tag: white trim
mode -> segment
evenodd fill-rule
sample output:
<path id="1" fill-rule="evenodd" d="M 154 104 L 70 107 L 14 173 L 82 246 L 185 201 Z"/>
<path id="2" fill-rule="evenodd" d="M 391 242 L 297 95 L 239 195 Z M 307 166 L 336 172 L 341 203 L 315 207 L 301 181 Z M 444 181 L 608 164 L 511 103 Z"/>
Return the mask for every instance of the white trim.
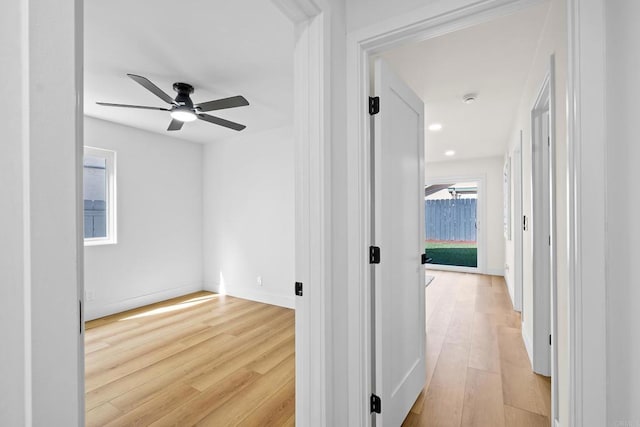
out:
<path id="1" fill-rule="evenodd" d="M 331 206 L 327 192 L 331 187 L 330 162 L 330 137 L 331 132 L 329 120 L 330 92 L 329 75 L 330 59 L 330 19 L 327 6 L 314 0 L 271 0 L 295 25 L 296 41 L 294 55 L 294 110 L 295 170 L 295 241 L 296 255 L 295 280 L 303 283 L 303 296 L 295 297 L 296 319 L 295 325 L 296 349 L 296 424 L 307 426 L 328 425 L 328 407 L 327 390 L 328 374 L 332 373 L 331 342 L 331 309 L 326 303 L 331 297 L 328 279 L 331 275 L 331 264 L 328 252 L 331 247 L 331 225 L 330 218 Z"/>
<path id="2" fill-rule="evenodd" d="M 533 291 L 533 368 L 535 372 L 547 376 L 551 376 L 551 351 L 548 337 L 551 333 L 551 300 L 550 277 L 554 276 L 551 272 L 551 262 L 550 252 L 552 231 L 550 221 L 550 192 L 549 151 L 548 137 L 550 142 L 553 136 L 551 119 L 554 111 L 551 93 L 553 75 L 549 71 L 545 77 L 531 111 L 531 218 L 530 225 L 531 231 Z M 546 114 L 550 117 L 548 123 L 544 123 L 543 118 Z"/>
<path id="3" fill-rule="evenodd" d="M 193 284 L 151 293 L 119 301 L 111 302 L 105 304 L 87 303 L 85 310 L 85 321 L 93 320 L 98 318 L 144 306 L 155 303 L 197 292 L 203 289 L 201 283 Z"/>
<path id="4" fill-rule="evenodd" d="M 454 0 L 446 2 L 437 2 L 408 14 L 347 34 L 347 152 L 348 190 L 347 205 L 348 241 L 347 256 L 348 282 L 347 303 L 349 308 L 348 331 L 349 353 L 348 357 L 349 385 L 348 405 L 350 409 L 348 426 L 369 426 L 371 421 L 368 405 L 368 397 L 371 390 L 370 325 L 370 275 L 367 260 L 368 234 L 370 227 L 368 215 L 370 171 L 368 161 L 369 127 L 367 99 L 369 94 L 370 56 L 409 41 L 423 40 L 477 24 L 543 2 L 536 0 L 486 0 L 469 5 L 463 0 Z"/>
<path id="5" fill-rule="evenodd" d="M 549 115 L 550 113 L 549 131 L 550 143 L 548 148 L 549 152 L 549 202 L 550 234 L 551 246 L 549 252 L 551 295 L 550 307 L 551 317 L 551 333 L 552 337 L 551 354 L 551 382 L 552 408 L 551 412 L 552 420 L 556 420 L 559 416 L 558 401 L 559 386 L 558 375 L 558 330 L 557 325 L 558 319 L 557 264 L 557 240 L 556 198 L 557 192 L 556 185 L 556 149 L 557 145 L 556 134 L 556 77 L 555 56 L 553 53 L 550 58 L 549 65 L 550 82 L 549 83 Z"/>
<path id="6" fill-rule="evenodd" d="M 569 427 L 580 426 L 602 426 L 607 424 L 606 331 L 606 268 L 602 267 L 605 260 L 606 234 L 605 230 L 606 180 L 605 63 L 605 0 L 567 0 L 568 29 L 568 145 L 567 149 L 568 187 L 568 252 L 569 280 L 569 367 L 570 371 L 569 390 L 570 402 Z"/>
<path id="7" fill-rule="evenodd" d="M 485 192 L 486 174 L 479 174 L 477 175 L 460 175 L 431 177 L 427 179 L 425 186 L 436 184 L 447 184 L 451 182 L 477 182 L 478 184 L 476 213 L 477 217 L 477 267 L 450 266 L 446 266 L 434 264 L 427 264 L 429 268 L 436 270 L 464 272 L 482 274 L 487 274 L 486 251 L 487 246 L 486 231 L 486 197 Z M 428 171 L 428 164 L 426 164 L 424 169 Z M 504 276 L 504 270 L 499 274 Z"/>
<path id="8" fill-rule="evenodd" d="M 292 295 L 281 295 L 265 292 L 259 292 L 246 288 L 233 289 L 232 291 L 224 290 L 220 289 L 219 283 L 205 283 L 202 289 L 216 293 L 228 295 L 234 297 L 282 307 L 293 309 L 295 309 L 295 297 Z"/>
<path id="9" fill-rule="evenodd" d="M 512 176 L 514 183 L 513 187 L 514 197 L 514 207 L 513 212 L 514 220 L 512 224 L 513 228 L 514 262 L 513 268 L 514 280 L 513 286 L 514 292 L 512 296 L 514 310 L 522 313 L 523 305 L 523 224 L 523 185 L 522 148 L 523 130 L 519 130 L 519 140 L 512 154 L 512 166 L 514 170 Z"/>
<path id="10" fill-rule="evenodd" d="M 521 327 L 521 334 L 526 351 L 529 358 L 530 363 L 533 370 L 533 345 L 531 337 L 529 337 L 524 327 Z"/>
<path id="11" fill-rule="evenodd" d="M 531 113 L 532 137 L 532 236 L 534 311 L 533 315 L 534 337 L 533 359 L 534 371 L 551 377 L 551 416 L 554 421 L 558 416 L 558 381 L 557 274 L 556 200 L 556 180 L 555 176 L 556 156 L 556 127 L 555 56 L 551 54 L 547 74 Z M 549 116 L 547 133 L 549 142 L 539 139 L 544 136 L 544 125 L 540 120 L 545 113 Z M 551 335 L 551 343 L 548 342 L 548 335 Z"/>
<path id="12" fill-rule="evenodd" d="M 504 269 L 487 268 L 485 274 L 494 276 L 505 277 L 505 273 Z"/>
<path id="13" fill-rule="evenodd" d="M 446 271 L 466 273 L 479 274 L 487 274 L 485 273 L 478 272 L 478 268 L 471 267 L 457 266 L 444 265 L 432 264 L 427 264 L 424 268 L 428 270 L 439 271 Z"/>
<path id="14" fill-rule="evenodd" d="M 22 109 L 21 113 L 22 121 L 22 139 L 21 143 L 23 148 L 22 157 L 22 191 L 23 203 L 22 210 L 23 268 L 24 293 L 23 297 L 24 347 L 24 418 L 25 426 L 31 427 L 33 422 L 33 368 L 32 323 L 32 298 L 31 255 L 31 223 L 30 164 L 30 102 L 31 94 L 29 56 L 30 58 L 30 33 L 29 10 L 30 6 L 28 2 L 20 2 L 21 30 L 20 34 L 22 75 L 21 89 L 22 93 Z M 77 246 L 78 256 L 81 256 L 81 246 Z M 78 373 L 84 375 L 84 369 L 79 367 Z M 80 345 L 78 345 L 78 355 L 81 355 Z M 82 288 L 82 279 L 77 287 Z M 80 274 L 79 279 L 84 277 Z"/>

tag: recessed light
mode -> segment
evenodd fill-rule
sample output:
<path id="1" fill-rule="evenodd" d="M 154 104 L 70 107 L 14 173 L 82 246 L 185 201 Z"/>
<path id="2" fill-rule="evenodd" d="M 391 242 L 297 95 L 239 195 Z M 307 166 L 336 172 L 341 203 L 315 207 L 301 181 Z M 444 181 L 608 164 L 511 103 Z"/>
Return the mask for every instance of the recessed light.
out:
<path id="1" fill-rule="evenodd" d="M 463 103 L 468 104 L 470 104 L 477 100 L 477 94 L 473 93 L 471 93 L 469 94 L 464 95 L 462 99 Z"/>
<path id="2" fill-rule="evenodd" d="M 430 125 L 429 125 L 428 129 L 431 131 L 440 131 L 442 128 L 442 124 L 438 123 L 434 123 Z"/>
<path id="3" fill-rule="evenodd" d="M 455 151 L 453 150 L 448 150 L 447 152 L 446 150 L 444 154 L 447 156 L 451 156 L 455 155 Z"/>

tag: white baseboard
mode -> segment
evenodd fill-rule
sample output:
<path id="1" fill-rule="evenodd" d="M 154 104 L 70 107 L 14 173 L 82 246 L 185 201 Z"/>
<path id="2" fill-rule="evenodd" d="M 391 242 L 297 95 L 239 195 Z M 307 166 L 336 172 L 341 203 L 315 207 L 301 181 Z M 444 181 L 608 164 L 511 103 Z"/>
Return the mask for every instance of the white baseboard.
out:
<path id="1" fill-rule="evenodd" d="M 487 268 L 486 273 L 488 275 L 498 276 L 505 277 L 505 273 L 504 269 L 497 268 Z"/>
<path id="2" fill-rule="evenodd" d="M 239 288 L 227 289 L 222 292 L 218 284 L 216 283 L 205 283 L 204 289 L 213 292 L 226 294 L 234 297 L 253 301 L 288 308 L 295 309 L 295 296 L 286 296 L 263 292 L 257 292 L 252 290 Z"/>
<path id="3" fill-rule="evenodd" d="M 450 266 L 446 265 L 432 264 L 426 264 L 425 267 L 428 270 L 450 271 L 454 272 L 482 274 L 479 268 L 473 267 Z"/>
<path id="4" fill-rule="evenodd" d="M 533 346 L 531 338 L 528 336 L 524 328 L 521 328 L 521 332 L 525 347 L 526 350 L 528 355 L 531 366 L 533 367 Z"/>
<path id="5" fill-rule="evenodd" d="M 509 275 L 505 273 L 504 277 L 508 292 L 514 311 L 518 312 L 522 312 L 521 311 L 516 309 L 515 298 L 515 294 L 514 296 L 515 291 L 514 287 L 509 279 Z"/>
<path id="6" fill-rule="evenodd" d="M 169 289 L 140 296 L 129 298 L 125 300 L 106 303 L 101 303 L 98 301 L 85 301 L 84 317 L 86 321 L 92 320 L 113 314 L 122 312 L 147 305 L 195 292 L 202 291 L 204 286 L 200 283 Z"/>
<path id="7" fill-rule="evenodd" d="M 469 273 L 484 274 L 504 277 L 505 273 L 503 269 L 487 269 L 483 273 L 479 267 L 469 267 L 455 266 L 432 264 L 426 264 L 425 267 L 428 270 L 450 271 L 454 272 Z"/>

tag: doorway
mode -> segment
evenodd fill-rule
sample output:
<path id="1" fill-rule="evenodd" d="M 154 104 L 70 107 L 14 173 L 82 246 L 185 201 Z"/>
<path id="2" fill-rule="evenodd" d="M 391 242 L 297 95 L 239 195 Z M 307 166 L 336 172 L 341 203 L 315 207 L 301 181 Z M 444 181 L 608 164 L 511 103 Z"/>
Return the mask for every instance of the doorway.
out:
<path id="1" fill-rule="evenodd" d="M 449 269 L 461 271 L 477 271 L 479 264 L 479 216 L 479 197 L 481 185 L 480 180 L 465 180 L 461 181 L 449 180 L 453 183 L 433 184 L 425 186 L 425 253 L 427 257 L 427 268 L 438 269 Z"/>
<path id="2" fill-rule="evenodd" d="M 285 7 L 267 2 L 262 7 L 274 9 L 269 15 L 276 15 L 281 19 L 293 21 L 296 41 L 307 40 L 307 44 L 302 47 L 296 46 L 296 55 L 291 48 L 290 57 L 295 66 L 285 67 L 292 70 L 293 78 L 286 79 L 296 88 L 287 96 L 279 90 L 283 100 L 287 99 L 287 105 L 293 124 L 288 131 L 278 135 L 275 130 L 269 143 L 263 138 L 261 147 L 252 147 L 245 141 L 238 141 L 234 144 L 218 144 L 221 150 L 239 150 L 242 146 L 246 151 L 241 155 L 251 152 L 251 158 L 258 163 L 281 159 L 287 159 L 287 167 L 279 168 L 279 173 L 286 176 L 283 183 L 270 183 L 266 177 L 250 176 L 259 169 L 241 161 L 236 171 L 238 175 L 244 175 L 245 180 L 251 179 L 252 192 L 246 193 L 247 184 L 242 190 L 229 195 L 223 209 L 214 202 L 211 211 L 224 212 L 231 212 L 231 205 L 239 199 L 253 204 L 253 214 L 270 223 L 262 225 L 264 230 L 270 229 L 275 233 L 281 233 L 279 243 L 284 246 L 283 250 L 278 252 L 291 254 L 291 259 L 286 272 L 292 271 L 282 280 L 269 280 L 269 274 L 275 273 L 266 267 L 283 271 L 276 266 L 265 266 L 261 273 L 252 274 L 251 280 L 242 279 L 251 291 L 265 296 L 262 302 L 278 305 L 285 305 L 290 308 L 295 305 L 297 311 L 295 318 L 297 335 L 295 356 L 296 364 L 296 395 L 295 403 L 299 424 L 310 424 L 309 418 L 319 419 L 318 414 L 324 406 L 323 386 L 317 385 L 317 378 L 324 378 L 325 353 L 324 336 L 321 332 L 315 333 L 316 328 L 324 330 L 323 317 L 319 314 L 323 309 L 324 284 L 326 267 L 323 256 L 311 256 L 311 252 L 325 254 L 324 246 L 329 244 L 326 237 L 329 233 L 324 227 L 324 194 L 317 192 L 308 192 L 308 188 L 326 185 L 325 178 L 326 171 L 322 167 L 327 140 L 323 133 L 326 128 L 324 110 L 320 107 L 325 101 L 326 94 L 320 90 L 320 86 L 326 87 L 325 71 L 311 75 L 304 70 L 316 68 L 320 61 L 326 57 L 326 51 L 320 41 L 324 36 L 325 29 L 322 20 L 322 8 L 310 9 L 307 2 L 288 2 L 284 11 L 275 9 Z M 255 196 L 256 190 L 266 196 L 274 188 L 291 190 L 286 194 L 295 193 L 295 202 L 290 203 L 285 214 L 274 212 L 270 208 L 277 205 L 284 206 L 291 198 L 287 197 L 283 204 L 283 198 L 278 196 L 266 201 Z M 214 279 L 204 284 L 222 293 L 234 279 L 225 273 L 232 268 L 227 263 L 226 272 L 221 268 L 214 274 L 208 275 Z M 176 189 L 172 185 L 190 174 L 190 170 L 177 170 L 169 164 L 157 168 L 162 171 L 172 171 L 164 176 L 172 175 L 167 186 Z M 268 249 L 274 250 L 274 239 L 270 242 L 264 241 L 250 243 L 244 247 L 254 253 L 269 253 Z M 236 184 L 240 181 L 235 177 L 229 177 L 229 171 L 220 166 L 210 169 L 227 174 L 223 177 L 209 176 L 208 182 L 222 182 L 226 179 Z M 294 139 L 301 143 L 290 144 L 291 151 L 278 152 L 272 147 Z M 194 63 L 186 70 L 168 70 L 162 67 L 150 67 L 155 73 L 159 68 L 171 74 L 181 72 L 186 74 L 193 71 Z M 147 74 L 169 93 L 171 85 L 160 77 Z M 269 300 L 268 289 L 273 289 L 275 285 L 281 287 L 282 292 L 274 299 Z M 181 186 L 186 193 L 202 185 L 202 180 L 194 180 L 191 186 Z M 264 108 L 258 100 L 270 98 L 254 96 L 252 102 L 256 109 Z M 283 47 L 289 44 L 273 43 L 262 37 L 260 43 Z M 150 147 L 148 154 L 152 158 L 162 147 Z M 253 17 L 259 16 L 262 24 L 266 21 L 264 15 L 255 9 Z M 191 213 L 201 212 L 203 208 L 191 203 Z M 129 196 L 132 192 L 131 179 L 128 183 L 123 179 L 123 188 L 128 187 Z M 218 86 L 212 90 L 233 90 L 235 95 L 235 88 Z M 202 258 L 202 254 L 190 254 L 189 258 L 195 260 Z M 203 286 L 202 280 L 191 282 L 189 286 Z M 133 200 L 129 199 L 130 203 L 122 204 L 123 209 L 133 206 Z M 129 141 L 123 138 L 112 138 L 114 143 Z M 248 194 L 254 192 L 252 197 L 234 197 L 238 194 Z M 95 295 L 88 289 L 86 302 Z M 276 224 L 283 219 L 288 225 L 280 227 Z M 201 90 L 200 99 L 215 99 L 203 97 L 207 95 Z M 125 159 L 132 165 L 131 156 L 121 156 Z M 185 256 L 181 251 L 176 250 L 175 256 Z M 247 14 L 242 19 L 245 24 L 249 22 Z M 175 218 L 185 219 L 185 215 L 174 215 Z M 258 257 L 267 264 L 267 256 Z M 252 238 L 259 240 L 259 230 Z M 261 248 L 260 244 L 268 244 L 270 248 Z M 296 108 L 290 107 L 294 97 Z M 196 165 L 207 159 L 197 159 Z M 194 224 L 198 221 L 186 220 L 190 224 Z M 281 30 L 288 25 L 277 25 Z M 144 97 L 146 92 L 135 92 Z M 248 26 L 255 28 L 261 27 L 257 24 Z M 229 24 L 239 30 L 241 26 Z M 241 38 L 231 36 L 232 41 Z M 315 259 L 313 263 L 307 262 L 311 258 Z M 101 50 L 92 48 L 93 53 Z M 274 48 L 268 55 L 273 56 Z M 132 221 L 128 221 L 130 231 Z M 290 232 L 295 225 L 295 233 Z M 239 257 L 235 256 L 235 262 L 239 261 Z M 232 221 L 240 218 L 227 218 Z M 126 166 L 121 162 L 123 171 Z M 274 86 L 268 90 L 277 90 Z M 188 130 L 188 124 L 182 132 Z M 244 227 L 249 233 L 250 227 Z M 192 302 L 180 306 L 183 308 Z M 254 219 L 254 226 L 259 222 Z M 297 284 L 301 284 L 299 292 Z M 285 12 L 284 18 L 280 12 Z M 126 79 L 123 73 L 120 77 Z M 167 127 L 164 122 L 163 130 Z M 309 110 L 315 111 L 312 115 Z M 139 165 L 147 162 L 138 162 Z M 207 73 L 196 73 L 202 75 Z"/>
<path id="3" fill-rule="evenodd" d="M 406 83 L 416 91 L 421 91 L 423 101 L 428 105 L 424 116 L 429 116 L 429 121 L 425 123 L 425 129 L 428 128 L 430 132 L 430 138 L 427 139 L 427 152 L 429 147 L 429 140 L 433 140 L 433 146 L 436 147 L 436 153 L 432 152 L 430 158 L 428 151 L 426 156 L 427 182 L 427 194 L 434 190 L 447 190 L 451 189 L 450 198 L 457 193 L 478 193 L 478 190 L 473 189 L 474 185 L 477 187 L 481 186 L 474 183 L 474 177 L 468 177 L 467 179 L 445 178 L 440 178 L 439 182 L 436 183 L 429 181 L 430 175 L 440 177 L 460 171 L 462 174 L 475 173 L 479 175 L 483 175 L 487 184 L 487 191 L 491 193 L 491 198 L 487 203 L 487 217 L 496 221 L 498 226 L 493 228 L 491 232 L 491 236 L 497 236 L 494 241 L 491 252 L 494 256 L 493 261 L 489 264 L 494 275 L 499 276 L 504 275 L 504 261 L 497 257 L 498 261 L 495 261 L 495 255 L 500 253 L 500 246 L 504 245 L 503 234 L 504 227 L 503 218 L 503 199 L 504 163 L 504 154 L 506 150 L 506 144 L 499 147 L 497 152 L 482 157 L 469 154 L 478 149 L 479 144 L 475 141 L 482 139 L 478 136 L 479 132 L 474 132 L 472 123 L 475 114 L 486 112 L 485 104 L 480 107 L 485 92 L 490 96 L 494 94 L 490 91 L 484 90 L 480 90 L 480 101 L 475 101 L 477 103 L 472 105 L 474 101 L 471 101 L 472 96 L 458 96 L 468 87 L 467 82 L 469 78 L 459 80 L 465 80 L 457 84 L 465 89 L 450 90 L 450 93 L 443 95 L 441 91 L 437 93 L 446 99 L 443 103 L 448 102 L 451 109 L 463 110 L 461 115 L 464 119 L 459 122 L 452 118 L 452 114 L 446 111 L 438 111 L 436 100 L 442 99 L 434 95 L 434 90 L 425 84 L 421 86 L 419 79 L 426 74 L 424 67 L 419 68 L 419 70 L 408 71 L 408 68 L 418 55 L 412 55 L 411 47 L 403 46 L 394 51 L 398 54 L 394 58 L 396 60 L 389 65 L 397 70 L 399 70 Z M 482 303 L 489 301 L 495 301 L 488 304 L 505 305 L 505 312 L 512 314 L 519 320 L 519 316 L 513 310 L 509 301 L 503 301 L 502 299 L 506 294 L 501 284 L 497 280 L 494 292 L 493 279 L 492 280 L 491 292 L 487 288 L 486 278 L 480 281 L 482 288 L 474 294 L 474 287 L 462 288 L 471 292 L 467 295 L 460 295 L 461 300 L 466 302 L 470 308 L 477 308 L 483 311 L 482 304 L 476 304 L 477 300 Z M 464 340 L 467 336 L 465 332 L 482 324 L 483 318 L 481 311 L 477 313 L 473 310 L 470 311 L 466 318 L 459 312 L 460 335 L 450 339 L 457 339 Z M 523 103 L 524 107 L 519 106 L 522 97 L 523 87 L 528 87 L 527 82 L 521 81 L 518 90 L 514 90 L 514 94 L 510 102 L 515 103 L 512 109 L 518 109 L 517 114 L 526 116 L 530 113 L 528 109 L 531 101 L 529 95 Z M 437 46 L 443 48 L 438 52 L 446 52 L 447 58 L 456 56 L 449 47 L 444 45 L 448 45 L 449 37 L 453 37 L 458 36 L 457 41 L 463 46 L 467 46 L 470 44 L 461 42 L 462 34 L 470 34 L 471 28 L 465 29 L 436 39 L 433 44 L 441 43 L 443 46 Z M 427 53 L 422 56 L 424 63 L 431 62 L 431 69 L 435 68 L 434 63 L 444 63 L 447 61 L 441 60 L 432 54 Z M 533 375 L 526 353 L 520 353 L 520 356 L 524 356 L 518 361 L 523 364 L 519 368 L 526 369 L 528 374 Z M 466 133 L 466 138 L 462 138 L 463 141 L 472 142 L 476 144 L 463 145 L 461 142 L 459 146 L 448 146 L 460 142 L 451 136 L 456 136 L 456 132 Z M 508 66 L 503 66 L 494 72 L 488 74 L 491 78 L 495 79 L 507 70 L 513 70 Z M 513 331 L 512 340 L 522 343 L 522 332 L 518 328 L 512 327 Z M 438 79 L 434 79 L 431 75 L 431 81 L 444 82 L 448 82 L 447 78 L 450 73 L 441 72 Z M 542 27 L 541 23 L 546 15 L 541 8 L 537 10 L 540 26 L 536 28 L 538 32 Z M 379 102 L 381 112 L 390 101 L 381 97 Z M 428 40 L 415 43 L 425 50 L 429 50 Z M 531 44 L 536 45 L 539 38 L 539 33 L 534 33 L 531 38 Z M 477 249 L 477 256 L 475 270 L 482 264 L 481 255 Z M 377 290 L 380 285 L 377 282 L 379 276 L 374 276 L 376 292 L 376 294 L 371 297 L 377 301 Z M 505 120 L 501 120 L 497 123 L 489 118 L 487 120 L 497 126 L 504 124 Z M 524 62 L 524 67 L 530 67 L 531 62 L 531 58 L 527 58 Z M 477 217 L 479 232 L 484 231 L 484 227 L 480 226 L 482 221 Z M 511 128 L 504 131 L 511 137 L 512 123 L 506 123 L 507 126 L 511 124 Z M 504 117 L 507 113 L 502 114 L 493 114 L 493 120 L 497 117 Z M 476 205 L 482 202 L 482 197 L 476 196 Z M 440 184 L 441 188 L 429 188 L 429 185 Z M 390 59 L 386 52 L 380 55 L 385 59 Z M 429 249 L 424 255 L 429 263 Z M 489 328 L 497 326 L 489 321 Z M 548 419 L 550 414 L 539 414 Z M 500 78 L 500 83 L 504 85 L 504 78 Z M 446 85 L 443 83 L 438 85 L 438 89 Z M 529 390 L 535 393 L 535 386 Z M 522 350 L 525 346 L 521 345 L 518 351 Z M 485 43 L 485 46 L 491 46 L 491 43 Z M 456 238 L 448 240 L 461 240 L 461 238 Z M 477 105 L 480 110 L 473 110 Z M 464 276 L 460 276 L 460 280 L 464 280 Z M 471 365 L 466 368 L 475 369 Z M 533 22 L 529 19 L 526 19 L 528 23 Z M 429 343 L 426 351 L 429 353 Z M 429 336 L 427 336 L 427 343 L 429 342 Z M 423 203 L 425 194 L 422 195 Z M 481 213 L 485 209 L 479 209 Z M 478 242 L 478 236 L 476 236 L 476 242 Z M 499 288 L 502 292 L 496 292 Z M 375 137 L 379 136 L 377 131 Z M 429 63 L 424 66 L 429 67 Z M 526 72 L 521 74 L 526 76 Z M 502 108 L 504 103 L 500 103 Z M 473 134 L 473 138 L 468 136 Z M 459 192 L 457 187 L 461 187 Z M 425 221 L 429 221 L 425 216 Z M 551 406 L 547 402 L 547 407 Z M 474 74 L 478 75 L 477 70 Z M 425 233 L 424 238 L 428 237 Z M 442 126 L 437 124 L 441 122 Z M 489 146 L 486 143 L 484 147 Z M 476 277 L 471 275 L 467 275 L 471 277 Z M 382 285 L 383 290 L 386 287 Z M 431 89 L 430 93 L 427 89 Z M 382 404 L 384 407 L 384 400 Z"/>

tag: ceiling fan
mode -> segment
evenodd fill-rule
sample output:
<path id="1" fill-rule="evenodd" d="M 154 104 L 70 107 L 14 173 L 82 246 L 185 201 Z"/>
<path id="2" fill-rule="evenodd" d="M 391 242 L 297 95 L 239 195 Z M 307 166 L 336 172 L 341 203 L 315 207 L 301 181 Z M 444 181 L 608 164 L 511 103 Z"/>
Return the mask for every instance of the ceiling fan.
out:
<path id="1" fill-rule="evenodd" d="M 173 84 L 173 89 L 179 94 L 173 99 L 166 93 L 145 77 L 133 74 L 126 74 L 132 79 L 161 99 L 170 105 L 169 108 L 97 102 L 98 105 L 116 107 L 134 108 L 141 109 L 167 111 L 170 113 L 172 119 L 167 129 L 169 131 L 175 131 L 180 130 L 185 122 L 190 122 L 198 119 L 238 131 L 245 129 L 245 125 L 233 122 L 217 117 L 202 113 L 210 111 L 219 110 L 249 105 L 249 102 L 242 96 L 237 96 L 195 104 L 191 100 L 190 96 L 194 91 L 193 86 L 187 83 L 177 82 Z"/>

